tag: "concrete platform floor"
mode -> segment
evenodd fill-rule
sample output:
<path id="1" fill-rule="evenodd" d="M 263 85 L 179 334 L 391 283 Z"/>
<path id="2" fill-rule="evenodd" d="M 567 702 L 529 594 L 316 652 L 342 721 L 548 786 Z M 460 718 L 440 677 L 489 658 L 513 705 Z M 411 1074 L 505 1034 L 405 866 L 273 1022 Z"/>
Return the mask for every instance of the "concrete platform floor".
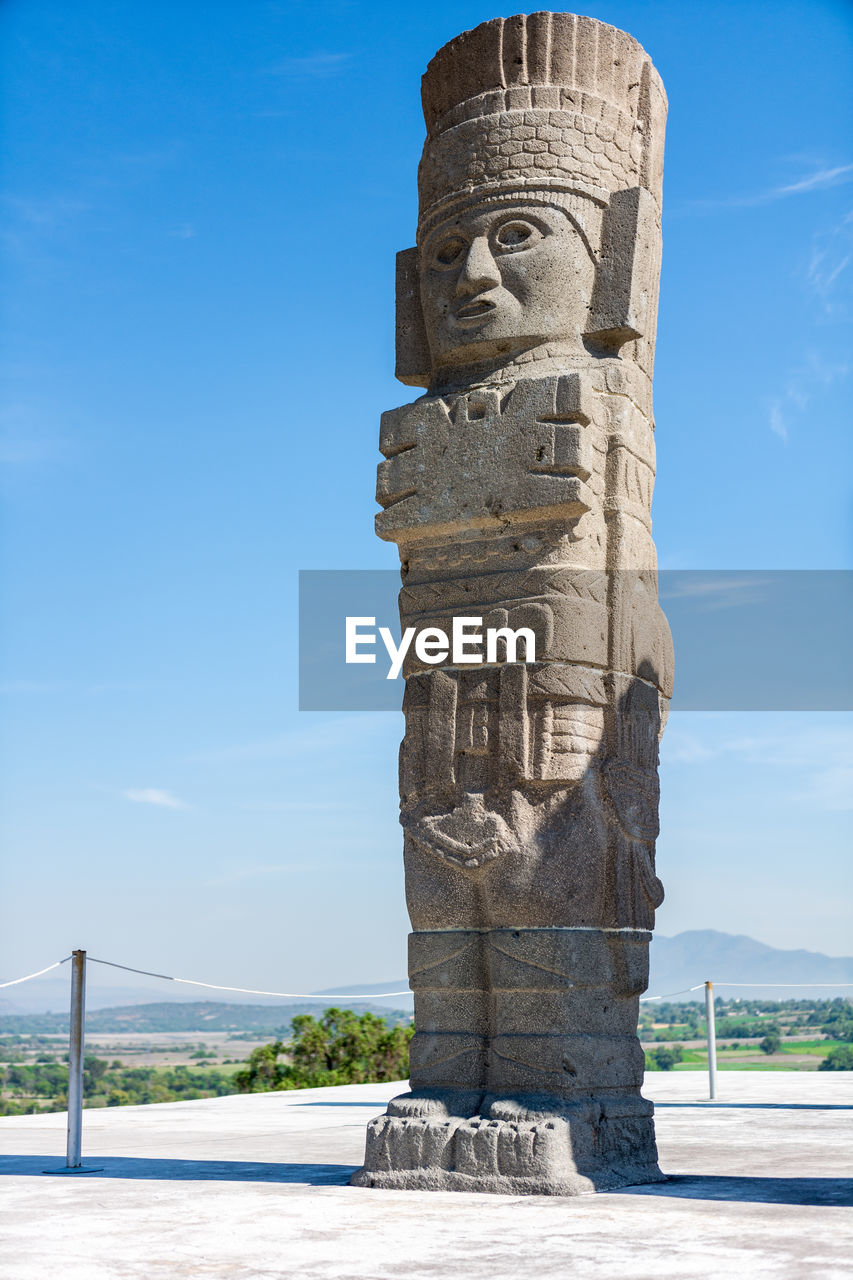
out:
<path id="1" fill-rule="evenodd" d="M 853 1076 L 846 1073 L 726 1072 L 720 1075 L 718 1102 L 704 1102 L 704 1073 L 649 1073 L 644 1093 L 655 1101 L 658 1144 L 668 1183 L 573 1199 L 360 1190 L 345 1185 L 362 1154 L 364 1126 L 403 1085 L 365 1085 L 91 1111 L 84 1114 L 84 1161 L 105 1166 L 100 1174 L 49 1177 L 42 1170 L 64 1165 L 64 1114 L 0 1119 L 2 1214 L 0 1221 L 0 1271 L 6 1280 L 160 1280 L 167 1277 L 226 1280 L 372 1280 L 564 1278 L 715 1280 L 737 1277 L 830 1280 L 850 1277 L 853 1239 Z"/>

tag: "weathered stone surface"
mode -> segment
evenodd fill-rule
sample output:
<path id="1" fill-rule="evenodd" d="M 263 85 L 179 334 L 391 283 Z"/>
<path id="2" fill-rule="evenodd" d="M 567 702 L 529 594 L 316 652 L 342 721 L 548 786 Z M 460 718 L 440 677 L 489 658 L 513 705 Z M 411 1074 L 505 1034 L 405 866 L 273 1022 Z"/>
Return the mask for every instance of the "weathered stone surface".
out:
<path id="1" fill-rule="evenodd" d="M 411 1090 L 370 1126 L 360 1185 L 569 1194 L 658 1179 L 651 1106 L 639 1096 L 644 1061 L 636 1035 L 638 1000 L 647 982 L 649 934 L 663 891 L 655 872 L 658 746 L 672 685 L 672 643 L 659 607 L 650 511 L 655 469 L 651 388 L 660 257 L 660 208 L 665 95 L 649 58 L 632 37 L 591 19 L 543 13 L 490 21 L 450 42 L 432 60 L 422 83 L 427 136 L 419 172 L 420 212 L 416 247 L 397 255 L 397 373 L 402 382 L 427 388 L 422 398 L 382 415 L 376 532 L 400 547 L 402 626 L 452 632 L 454 619 L 479 618 L 500 637 L 484 664 L 409 649 L 400 784 L 416 1032 L 411 1051 Z"/>
<path id="2" fill-rule="evenodd" d="M 392 1101 L 387 1114 L 369 1123 L 365 1167 L 354 1179 L 357 1185 L 403 1189 L 481 1191 L 538 1195 L 575 1195 L 660 1179 L 653 1133 L 652 1104 L 637 1098 L 602 1103 L 592 1100 L 560 1105 L 554 1098 L 530 1094 L 521 1100 L 485 1097 L 480 1103 L 477 1115 L 461 1117 L 451 1095 L 446 1103 L 439 1095 L 432 1100 L 435 1110 L 426 1115 L 407 1115 L 404 1099 Z"/>

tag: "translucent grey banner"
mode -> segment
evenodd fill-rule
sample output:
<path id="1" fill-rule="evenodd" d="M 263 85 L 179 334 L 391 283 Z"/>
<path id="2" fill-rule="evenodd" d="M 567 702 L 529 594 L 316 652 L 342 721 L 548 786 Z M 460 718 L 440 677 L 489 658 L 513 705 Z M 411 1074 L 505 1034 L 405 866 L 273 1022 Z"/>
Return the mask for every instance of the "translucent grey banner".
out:
<path id="1" fill-rule="evenodd" d="M 827 570 L 745 571 L 672 570 L 658 573 L 659 600 L 669 622 L 675 650 L 675 686 L 672 710 L 697 711 L 853 711 L 853 664 L 850 657 L 853 632 L 853 571 Z M 393 570 L 300 571 L 299 580 L 299 710 L 345 711 L 400 710 L 404 676 L 392 672 L 401 665 L 398 596 L 401 576 Z M 521 661 L 526 654 L 523 640 L 516 654 Z M 476 645 L 468 641 L 464 653 L 476 653 Z"/>

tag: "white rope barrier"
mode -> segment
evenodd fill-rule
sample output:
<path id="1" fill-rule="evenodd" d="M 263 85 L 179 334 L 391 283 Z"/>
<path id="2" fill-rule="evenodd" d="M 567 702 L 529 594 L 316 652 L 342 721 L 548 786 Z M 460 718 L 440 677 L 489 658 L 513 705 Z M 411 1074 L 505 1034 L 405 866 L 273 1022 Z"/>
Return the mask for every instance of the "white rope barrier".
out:
<path id="1" fill-rule="evenodd" d="M 328 999 L 376 999 L 411 995 L 410 989 L 389 992 L 339 993 L 330 992 L 312 993 L 299 993 L 272 991 L 214 984 L 138 969 L 132 967 L 89 957 L 90 962 L 107 965 L 140 974 L 174 982 L 216 990 L 293 999 L 323 1000 Z"/>
<path id="2" fill-rule="evenodd" d="M 715 982 L 713 986 L 718 987 L 752 988 L 756 987 L 769 988 L 845 988 L 853 988 L 853 983 L 826 983 L 822 982 L 806 983 L 768 983 L 759 981 L 743 983 Z M 694 986 L 674 992 L 660 995 L 640 997 L 640 1003 L 664 1000 L 669 999 L 677 995 L 690 993 L 703 988 L 705 984 L 701 983 Z"/>
<path id="3" fill-rule="evenodd" d="M 0 988 L 11 987 L 38 977 L 68 962 L 72 957 L 69 955 L 63 959 L 52 964 L 34 973 L 18 978 L 0 983 Z"/>
<path id="4" fill-rule="evenodd" d="M 265 991 L 205 983 L 199 981 L 176 977 L 174 981 L 181 983 L 217 990 L 296 999 L 374 999 L 412 995 L 411 989 L 381 993 L 367 992 L 329 993 L 325 992 L 309 994 L 303 993 L 289 993 Z"/>
<path id="5" fill-rule="evenodd" d="M 829 983 L 823 982 L 801 983 L 771 983 L 761 982 L 743 983 L 715 982 L 714 986 L 737 987 L 753 987 L 784 988 L 794 987 L 799 988 L 812 988 L 816 987 L 825 988 L 848 988 L 853 987 L 853 983 Z M 694 990 L 698 988 L 690 988 Z"/>
<path id="6" fill-rule="evenodd" d="M 640 1003 L 656 1001 L 669 999 L 677 995 L 689 993 L 699 989 L 704 986 L 704 982 L 694 986 L 671 993 L 667 993 L 660 995 L 640 997 Z"/>
<path id="7" fill-rule="evenodd" d="M 215 990 L 280 998 L 317 1000 L 324 999 L 343 999 L 366 1000 L 398 997 L 412 995 L 411 989 L 386 992 L 340 992 L 298 993 L 263 990 L 216 984 L 141 969 L 88 956 L 91 962 L 158 979 Z M 770 983 L 757 981 L 736 983 L 730 982 L 715 982 L 715 987 L 747 988 L 752 987 L 775 988 L 852 988 L 853 983 Z M 73 957 L 69 955 L 63 959 L 25 976 L 0 983 L 0 988 L 11 987 L 39 977 L 68 962 Z M 670 993 L 640 997 L 640 1003 L 661 1001 L 702 989 L 705 983 L 699 984 Z"/>

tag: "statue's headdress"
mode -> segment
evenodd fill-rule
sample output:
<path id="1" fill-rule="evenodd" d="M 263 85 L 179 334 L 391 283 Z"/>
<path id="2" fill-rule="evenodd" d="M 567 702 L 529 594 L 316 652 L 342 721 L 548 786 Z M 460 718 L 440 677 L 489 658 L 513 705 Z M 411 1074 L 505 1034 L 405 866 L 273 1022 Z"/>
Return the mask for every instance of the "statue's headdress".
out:
<path id="1" fill-rule="evenodd" d="M 418 240 L 465 204 L 516 199 L 557 204 L 569 211 L 594 246 L 599 268 L 588 331 L 606 346 L 641 338 L 649 326 L 649 292 L 643 277 L 657 279 L 663 142 L 667 103 L 661 80 L 643 48 L 630 35 L 595 20 L 570 14 L 542 12 L 489 21 L 451 40 L 431 60 L 421 83 L 427 136 L 420 166 Z M 398 255 L 398 378 L 415 385 L 426 385 L 428 361 L 417 292 L 417 250 Z M 623 257 L 630 244 L 632 261 L 627 267 Z M 651 254 L 650 271 L 640 270 Z"/>

